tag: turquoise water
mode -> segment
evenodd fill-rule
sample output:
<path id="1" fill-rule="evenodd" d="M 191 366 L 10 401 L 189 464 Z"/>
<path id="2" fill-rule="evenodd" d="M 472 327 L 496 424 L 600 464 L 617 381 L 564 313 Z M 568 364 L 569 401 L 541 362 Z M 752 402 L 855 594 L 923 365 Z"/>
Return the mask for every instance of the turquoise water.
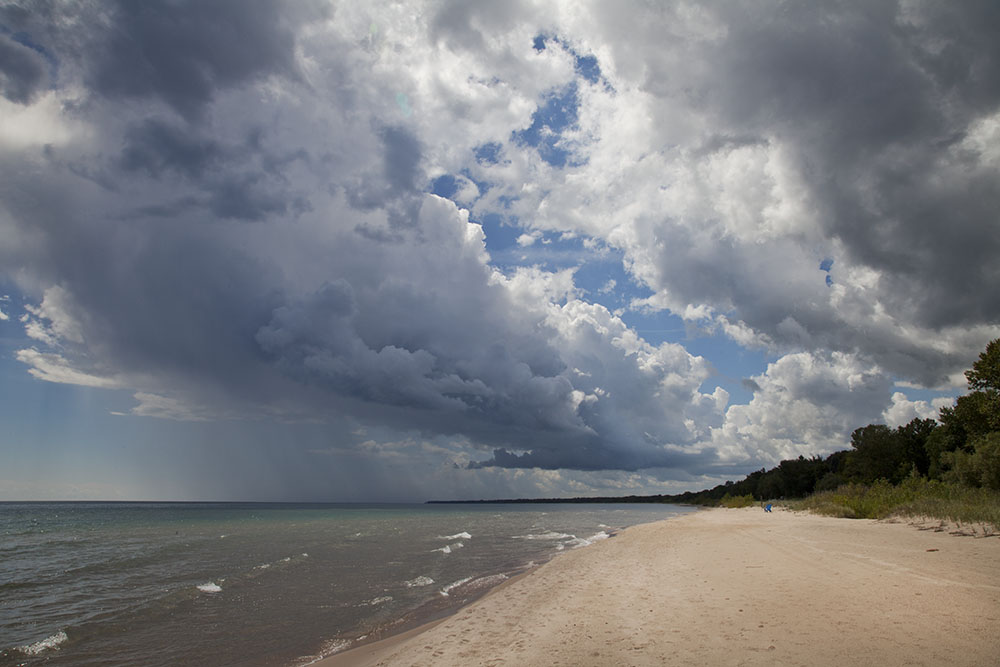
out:
<path id="1" fill-rule="evenodd" d="M 692 510 L 670 505 L 321 505 L 193 503 L 0 503 L 0 665 L 301 665 L 357 642 L 388 634 L 443 613 L 478 596 L 495 585 L 568 549 L 584 547 L 630 525 L 668 518 Z"/>

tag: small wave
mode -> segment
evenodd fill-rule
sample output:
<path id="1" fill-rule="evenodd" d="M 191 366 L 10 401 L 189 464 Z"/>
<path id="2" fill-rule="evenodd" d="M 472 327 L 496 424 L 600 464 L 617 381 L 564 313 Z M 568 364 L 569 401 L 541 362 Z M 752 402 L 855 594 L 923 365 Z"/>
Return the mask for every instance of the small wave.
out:
<path id="1" fill-rule="evenodd" d="M 217 584 L 213 582 L 207 582 L 209 583 L 198 585 L 197 589 L 203 592 L 208 593 L 216 593 L 221 592 L 222 588 Z"/>
<path id="2" fill-rule="evenodd" d="M 441 595 L 445 596 L 449 595 L 450 591 L 469 582 L 474 578 L 471 577 L 467 577 L 454 582 L 445 586 L 441 591 Z"/>
<path id="3" fill-rule="evenodd" d="M 63 631 L 59 632 L 41 641 L 25 646 L 17 647 L 18 651 L 27 655 L 33 656 L 40 655 L 41 653 L 50 649 L 54 649 L 64 642 L 68 640 L 67 634 Z"/>
<path id="4" fill-rule="evenodd" d="M 498 574 L 488 575 L 475 579 L 469 583 L 469 588 L 476 589 L 483 589 L 493 587 L 509 579 L 507 574 L 500 573 Z"/>
<path id="5" fill-rule="evenodd" d="M 463 548 L 465 543 L 460 542 L 456 542 L 456 543 L 432 550 L 432 552 L 440 551 L 445 554 L 450 554 L 453 550 Z"/>
<path id="6" fill-rule="evenodd" d="M 592 545 L 594 543 L 609 538 L 610 534 L 604 531 L 595 534 L 588 538 L 575 538 L 567 543 L 573 548 L 578 548 Z"/>
<path id="7" fill-rule="evenodd" d="M 263 570 L 268 569 L 274 566 L 284 566 L 291 563 L 297 559 L 294 557 L 291 556 L 279 559 L 270 563 L 265 563 L 254 567 L 253 570 Z M 301 558 L 307 558 L 309 554 L 305 553 L 301 553 Z"/>
<path id="8" fill-rule="evenodd" d="M 320 653 L 320 656 L 306 664 L 311 664 L 331 655 L 341 652 L 351 647 L 353 642 L 345 639 L 336 639 L 328 641 L 324 644 Z"/>
<path id="9" fill-rule="evenodd" d="M 472 535 L 467 532 L 461 532 L 456 534 L 447 536 L 438 536 L 438 539 L 450 540 L 461 539 L 472 539 Z"/>
<path id="10" fill-rule="evenodd" d="M 434 580 L 429 577 L 423 576 L 419 576 L 414 579 L 405 582 L 405 585 L 410 588 L 415 587 L 421 587 L 431 585 L 434 583 Z"/>
<path id="11" fill-rule="evenodd" d="M 550 532 L 543 533 L 541 534 L 532 534 L 516 536 L 513 536 L 513 539 L 538 540 L 552 540 L 573 539 L 577 539 L 574 535 L 563 533 Z"/>
<path id="12" fill-rule="evenodd" d="M 358 606 L 376 606 L 393 600 L 392 596 L 382 596 L 361 602 Z"/>

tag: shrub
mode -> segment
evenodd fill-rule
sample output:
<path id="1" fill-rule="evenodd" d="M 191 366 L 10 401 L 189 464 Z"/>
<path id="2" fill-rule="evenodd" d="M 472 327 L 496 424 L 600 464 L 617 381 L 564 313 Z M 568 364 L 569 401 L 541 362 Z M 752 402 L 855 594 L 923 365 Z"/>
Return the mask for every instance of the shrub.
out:
<path id="1" fill-rule="evenodd" d="M 817 493 L 803 500 L 786 503 L 794 509 L 804 509 L 826 515 L 851 518 L 883 519 L 892 516 L 930 517 L 962 523 L 983 523 L 991 525 L 994 530 L 1000 531 L 1000 492 L 984 488 L 972 488 L 958 484 L 935 481 L 916 476 L 911 476 L 895 487 L 884 480 L 880 480 L 871 485 L 851 484 L 844 485 L 833 491 Z"/>
<path id="2" fill-rule="evenodd" d="M 1000 490 L 1000 432 L 994 432 L 976 439 L 974 446 L 974 451 L 970 453 L 959 450 L 941 453 L 941 462 L 951 469 L 943 475 L 946 480 L 976 487 L 983 487 L 994 490 Z"/>

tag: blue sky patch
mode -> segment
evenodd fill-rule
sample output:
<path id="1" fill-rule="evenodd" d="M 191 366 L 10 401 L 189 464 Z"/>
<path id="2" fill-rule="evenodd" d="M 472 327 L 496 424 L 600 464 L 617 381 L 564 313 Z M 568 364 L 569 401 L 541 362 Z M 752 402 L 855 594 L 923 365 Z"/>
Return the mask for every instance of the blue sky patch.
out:
<path id="1" fill-rule="evenodd" d="M 570 152 L 558 145 L 562 131 L 577 122 L 579 105 L 577 84 L 574 82 L 560 89 L 552 92 L 536 110 L 532 115 L 532 123 L 528 128 L 512 133 L 512 140 L 519 144 L 535 147 L 544 161 L 555 167 L 565 167 L 569 159 Z"/>
<path id="2" fill-rule="evenodd" d="M 575 72 L 590 83 L 597 83 L 601 77 L 601 73 L 596 56 L 591 55 L 587 56 L 583 56 L 575 55 Z"/>
<path id="3" fill-rule="evenodd" d="M 457 180 L 452 174 L 445 174 L 433 180 L 431 187 L 431 193 L 444 198 L 452 199 L 458 190 Z"/>
<path id="4" fill-rule="evenodd" d="M 833 283 L 832 277 L 830 274 L 834 261 L 833 259 L 828 257 L 829 258 L 825 258 L 821 261 L 819 266 L 820 270 L 826 272 L 825 282 L 828 287 L 832 287 Z"/>
<path id="5" fill-rule="evenodd" d="M 495 164 L 499 163 L 502 152 L 502 145 L 497 142 L 489 142 L 477 146 L 474 150 L 474 155 L 477 161 L 482 164 Z"/>

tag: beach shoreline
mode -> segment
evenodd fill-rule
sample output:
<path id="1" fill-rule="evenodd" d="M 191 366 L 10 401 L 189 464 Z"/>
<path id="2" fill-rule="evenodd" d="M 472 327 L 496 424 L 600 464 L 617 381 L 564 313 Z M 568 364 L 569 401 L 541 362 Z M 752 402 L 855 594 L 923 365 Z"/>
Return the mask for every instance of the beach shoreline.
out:
<path id="1" fill-rule="evenodd" d="M 1000 538 L 961 537 L 898 523 L 840 519 L 780 510 L 767 514 L 758 508 L 716 509 L 630 527 L 611 539 L 567 553 L 491 590 L 484 596 L 443 619 L 316 661 L 318 667 L 359 667 L 371 665 L 660 665 L 664 664 L 815 665 L 853 664 L 994 665 L 1000 644 Z"/>

